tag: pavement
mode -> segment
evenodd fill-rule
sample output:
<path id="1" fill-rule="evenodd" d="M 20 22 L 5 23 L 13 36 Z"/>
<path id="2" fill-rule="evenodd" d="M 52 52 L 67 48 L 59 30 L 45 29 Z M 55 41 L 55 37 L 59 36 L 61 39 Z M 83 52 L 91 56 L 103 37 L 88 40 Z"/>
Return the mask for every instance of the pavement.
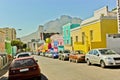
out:
<path id="1" fill-rule="evenodd" d="M 0 77 L 6 74 L 9 68 L 9 66 L 11 62 L 10 60 L 9 62 L 0 69 Z"/>

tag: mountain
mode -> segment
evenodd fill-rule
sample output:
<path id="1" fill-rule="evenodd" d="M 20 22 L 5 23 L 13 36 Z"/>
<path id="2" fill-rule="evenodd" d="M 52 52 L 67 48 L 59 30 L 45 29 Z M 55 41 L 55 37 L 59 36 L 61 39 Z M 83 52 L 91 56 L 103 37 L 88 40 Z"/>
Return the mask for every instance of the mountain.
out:
<path id="1" fill-rule="evenodd" d="M 44 32 L 49 33 L 53 33 L 51 32 L 58 33 L 56 32 L 61 33 L 62 33 L 62 26 L 68 23 L 79 24 L 80 24 L 82 20 L 80 18 L 67 16 L 68 15 L 62 15 L 59 19 L 57 18 L 56 20 L 50 21 L 45 24 L 44 25 Z"/>
<path id="2" fill-rule="evenodd" d="M 80 24 L 82 20 L 80 18 L 68 16 L 69 15 L 61 15 L 63 16 L 59 16 L 61 17 L 54 20 L 52 20 L 48 22 L 43 25 L 44 26 L 43 29 L 44 33 L 57 33 L 57 32 L 62 34 L 62 26 L 68 23 L 79 24 Z M 26 43 L 30 41 L 32 40 L 30 39 L 38 39 L 39 37 L 39 31 L 40 33 L 39 29 L 39 27 L 37 31 L 32 33 L 29 35 L 22 37 L 21 36 L 21 41 L 25 42 Z"/>

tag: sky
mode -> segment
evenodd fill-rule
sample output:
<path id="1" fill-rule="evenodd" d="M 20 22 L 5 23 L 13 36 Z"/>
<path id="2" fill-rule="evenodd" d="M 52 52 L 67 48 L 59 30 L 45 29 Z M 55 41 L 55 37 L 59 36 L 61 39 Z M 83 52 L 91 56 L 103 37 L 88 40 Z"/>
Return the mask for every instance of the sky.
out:
<path id="1" fill-rule="evenodd" d="M 0 28 L 8 27 L 13 28 L 15 28 L 17 32 L 17 37 L 20 37 L 25 36 L 34 32 L 37 31 L 39 25 L 43 25 L 49 21 L 54 20 L 62 15 L 68 15 L 72 17 L 76 17 L 80 18 L 84 20 L 93 16 L 94 11 L 101 8 L 105 6 L 108 6 L 109 10 L 111 10 L 116 7 L 116 0 L 0 0 Z"/>

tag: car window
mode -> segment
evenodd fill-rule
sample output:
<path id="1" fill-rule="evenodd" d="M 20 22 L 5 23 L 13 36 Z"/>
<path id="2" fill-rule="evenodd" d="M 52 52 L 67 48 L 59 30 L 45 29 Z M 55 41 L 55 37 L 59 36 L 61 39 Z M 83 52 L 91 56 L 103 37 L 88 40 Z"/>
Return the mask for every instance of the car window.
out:
<path id="1" fill-rule="evenodd" d="M 20 54 L 19 56 L 18 54 L 18 58 L 23 57 L 31 56 L 28 54 Z"/>
<path id="2" fill-rule="evenodd" d="M 97 50 L 94 50 L 94 55 L 98 55 L 99 54 Z"/>
<path id="3" fill-rule="evenodd" d="M 70 51 L 69 50 L 65 50 L 64 53 L 70 53 Z"/>
<path id="4" fill-rule="evenodd" d="M 93 54 L 94 50 L 90 50 L 92 51 L 88 51 L 90 52 L 88 53 L 93 55 L 94 53 Z"/>
<path id="5" fill-rule="evenodd" d="M 80 51 L 75 51 L 75 54 L 84 54 L 84 52 L 79 50 Z"/>
<path id="6" fill-rule="evenodd" d="M 24 59 L 20 60 L 16 60 L 11 67 L 14 68 L 18 68 L 22 67 L 31 66 L 36 64 L 34 60 L 32 59 Z"/>
<path id="7" fill-rule="evenodd" d="M 103 49 L 99 50 L 102 55 L 107 55 L 114 54 L 118 54 L 114 51 L 109 49 Z"/>

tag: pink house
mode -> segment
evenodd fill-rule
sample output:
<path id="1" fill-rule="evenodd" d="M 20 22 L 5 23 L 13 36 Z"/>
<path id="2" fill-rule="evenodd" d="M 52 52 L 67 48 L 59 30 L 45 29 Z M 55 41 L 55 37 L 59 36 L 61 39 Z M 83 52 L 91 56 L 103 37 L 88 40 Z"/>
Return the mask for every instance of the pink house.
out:
<path id="1" fill-rule="evenodd" d="M 51 45 L 53 49 L 54 47 L 54 51 L 57 52 L 59 51 L 59 46 L 63 46 L 64 44 L 63 40 L 63 36 L 59 34 L 55 34 L 50 37 L 51 41 Z"/>

